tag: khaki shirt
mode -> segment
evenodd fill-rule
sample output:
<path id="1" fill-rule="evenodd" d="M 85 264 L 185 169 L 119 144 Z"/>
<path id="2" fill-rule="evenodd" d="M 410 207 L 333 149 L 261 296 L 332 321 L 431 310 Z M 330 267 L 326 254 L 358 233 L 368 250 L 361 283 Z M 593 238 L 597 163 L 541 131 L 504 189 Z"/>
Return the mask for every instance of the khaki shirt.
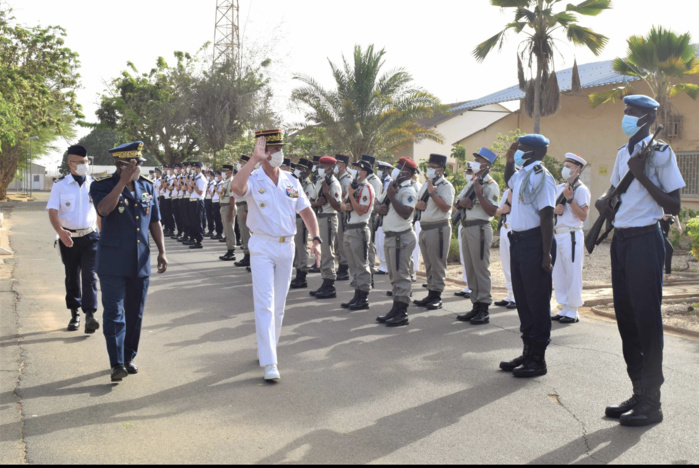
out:
<path id="1" fill-rule="evenodd" d="M 389 209 L 383 220 L 383 228 L 384 232 L 401 232 L 412 229 L 412 221 L 413 217 L 409 215 L 408 219 L 404 219 L 396 212 L 391 203 L 388 204 Z M 414 208 L 418 201 L 417 194 L 410 181 L 404 181 L 396 195 L 396 199 L 403 205 L 412 207 Z M 380 202 L 384 201 L 387 195 L 385 192 L 381 198 Z"/>
<path id="2" fill-rule="evenodd" d="M 346 196 L 348 192 L 349 187 L 352 181 L 352 177 L 349 173 L 345 172 L 344 174 L 340 175 L 338 179 L 340 183 L 342 190 L 343 197 L 344 196 Z"/>
<path id="3" fill-rule="evenodd" d="M 339 203 L 341 202 L 342 188 L 339 182 L 336 177 L 332 176 L 328 191 L 324 194 L 327 201 L 330 196 Z M 328 200 L 324 205 L 321 206 L 317 214 L 325 214 L 338 213 L 332 206 Z M 321 194 L 323 191 L 322 185 L 326 177 L 322 177 L 317 183 L 315 188 L 317 194 Z"/>
<path id="4" fill-rule="evenodd" d="M 233 177 L 229 177 L 222 183 L 221 190 L 220 202 L 223 204 L 229 204 L 230 202 L 231 193 L 230 189 L 230 185 L 233 179 Z"/>
<path id="5" fill-rule="evenodd" d="M 438 222 L 450 219 L 451 208 L 448 212 L 442 211 L 434 200 L 435 196 L 439 197 L 450 206 L 454 204 L 455 188 L 447 179 L 442 176 L 435 184 L 436 193 L 428 198 L 426 204 L 426 208 L 423 212 L 420 219 L 420 223 L 431 223 Z M 418 195 L 418 200 L 422 199 L 426 192 L 429 184 L 425 181 Z"/>
<path id="6" fill-rule="evenodd" d="M 488 174 L 484 180 L 483 195 L 489 202 L 495 206 L 498 206 L 499 195 L 500 193 L 498 184 Z M 464 216 L 462 220 L 468 221 L 475 220 L 485 220 L 489 221 L 493 219 L 493 217 L 488 215 L 480 204 L 477 196 L 474 199 L 474 204 L 472 208 L 464 210 Z M 463 198 L 475 181 L 475 176 L 474 179 L 468 182 L 457 198 L 459 199 Z"/>

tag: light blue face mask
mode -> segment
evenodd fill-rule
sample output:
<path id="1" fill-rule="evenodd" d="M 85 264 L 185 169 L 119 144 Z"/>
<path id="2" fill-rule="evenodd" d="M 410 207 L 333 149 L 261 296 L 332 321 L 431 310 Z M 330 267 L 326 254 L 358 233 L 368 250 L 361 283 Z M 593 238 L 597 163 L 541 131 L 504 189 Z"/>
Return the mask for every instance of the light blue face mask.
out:
<path id="1" fill-rule="evenodd" d="M 514 161 L 515 165 L 521 167 L 524 165 L 525 161 L 524 155 L 529 153 L 530 152 L 525 153 L 525 152 L 521 150 L 517 150 L 514 155 Z"/>
<path id="2" fill-rule="evenodd" d="M 636 117 L 628 115 L 624 115 L 622 122 L 622 130 L 627 136 L 632 137 L 643 127 L 638 127 L 638 122 L 641 117 Z"/>

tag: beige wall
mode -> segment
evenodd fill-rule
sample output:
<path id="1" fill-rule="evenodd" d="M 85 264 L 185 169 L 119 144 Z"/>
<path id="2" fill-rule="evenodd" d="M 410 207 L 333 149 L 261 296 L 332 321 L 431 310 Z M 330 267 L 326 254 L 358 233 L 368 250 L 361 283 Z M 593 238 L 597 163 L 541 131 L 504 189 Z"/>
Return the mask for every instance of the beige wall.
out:
<path id="1" fill-rule="evenodd" d="M 620 129 L 624 108 L 623 102 L 609 103 L 594 108 L 590 107 L 587 94 L 605 89 L 601 88 L 586 89 L 583 93 L 565 93 L 561 97 L 561 108 L 555 115 L 543 118 L 541 124 L 541 132 L 551 140 L 549 155 L 562 159 L 566 152 L 577 153 L 589 162 L 590 187 L 593 200 L 602 195 L 610 187 L 610 176 L 618 149 L 629 140 Z M 672 102 L 684 118 L 682 138 L 669 141 L 675 152 L 699 151 L 699 103 L 684 95 L 674 97 Z M 498 132 L 505 134 L 520 127 L 525 133 L 533 128 L 533 120 L 523 114 L 515 114 L 508 117 L 458 142 L 465 147 L 468 153 L 471 149 L 492 145 Z M 683 197 L 682 206 L 699 210 L 699 197 Z M 593 209 L 591 213 L 591 221 L 597 218 L 597 211 Z"/>

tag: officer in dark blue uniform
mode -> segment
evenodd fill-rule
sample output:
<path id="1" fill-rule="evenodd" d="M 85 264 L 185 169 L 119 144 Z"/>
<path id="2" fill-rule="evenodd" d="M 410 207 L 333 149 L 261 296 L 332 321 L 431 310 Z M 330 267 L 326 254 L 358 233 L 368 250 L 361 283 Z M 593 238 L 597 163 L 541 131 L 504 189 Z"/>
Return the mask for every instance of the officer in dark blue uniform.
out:
<path id="1" fill-rule="evenodd" d="M 153 182 L 140 174 L 140 165 L 146 160 L 141 157 L 142 142 L 138 141 L 119 146 L 108 151 L 115 157 L 116 173 L 95 179 L 91 186 L 90 193 L 98 214 L 102 219 L 102 231 L 97 250 L 96 264 L 102 292 L 103 314 L 103 329 L 112 370 L 111 381 L 120 381 L 129 374 L 136 374 L 139 370 L 133 361 L 138 350 L 143 312 L 149 283 L 150 265 L 149 230 L 159 251 L 158 260 L 158 273 L 166 272 L 167 264 L 158 204 L 153 195 L 154 187 Z"/>

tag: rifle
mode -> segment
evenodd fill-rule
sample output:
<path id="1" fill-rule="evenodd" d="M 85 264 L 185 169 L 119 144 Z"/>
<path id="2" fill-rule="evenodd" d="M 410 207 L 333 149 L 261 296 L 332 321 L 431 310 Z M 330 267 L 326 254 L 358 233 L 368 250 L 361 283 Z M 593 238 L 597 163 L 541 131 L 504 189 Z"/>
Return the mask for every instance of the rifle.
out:
<path id="1" fill-rule="evenodd" d="M 426 187 L 425 192 L 419 201 L 427 203 L 430 197 L 430 194 Z M 413 220 L 413 224 L 421 220 L 422 211 L 418 211 L 416 208 L 415 213 Z M 432 184 L 435 185 L 440 176 L 436 176 L 432 181 Z"/>
<path id="2" fill-rule="evenodd" d="M 461 221 L 465 214 L 465 208 L 459 207 L 452 215 L 451 220 L 453 225 L 455 225 Z M 469 198 L 473 203 L 476 197 L 475 190 L 475 186 L 476 182 L 474 182 L 469 189 L 464 195 L 463 197 L 457 200 L 457 206 L 460 201 Z M 484 184 L 484 180 L 490 170 L 489 166 L 482 175 L 478 177 L 478 182 L 482 185 Z"/>
<path id="3" fill-rule="evenodd" d="M 573 193 L 581 184 L 579 180 L 581 175 L 584 170 L 584 167 L 572 183 L 567 183 L 568 186 L 572 187 Z M 565 205 L 567 203 L 571 203 L 566 200 L 564 193 L 562 192 L 556 201 L 555 206 L 561 205 Z M 557 214 L 553 217 L 557 220 Z"/>
<path id="4" fill-rule="evenodd" d="M 607 237 L 614 227 L 612 222 L 621 205 L 621 197 L 628 189 L 631 183 L 635 180 L 635 177 L 629 169 L 616 187 L 611 186 L 608 190 L 600 199 L 608 203 L 612 210 L 614 216 L 610 219 L 606 219 L 600 215 L 588 233 L 585 237 L 585 244 L 587 251 L 591 254 L 596 246 L 600 244 Z M 644 147 L 636 157 L 644 161 L 650 155 L 651 151 L 655 146 L 655 140 L 660 131 L 664 128 L 659 124 L 648 145 Z M 604 233 L 600 235 L 601 228 L 606 221 L 606 228 Z"/>
<path id="5" fill-rule="evenodd" d="M 329 173 L 324 176 L 325 182 L 329 187 L 332 182 L 332 180 L 333 174 L 331 170 Z M 321 197 L 325 197 L 327 202 L 327 196 L 326 198 L 321 184 L 321 189 L 316 199 L 316 201 L 320 199 Z M 315 213 L 320 215 L 322 208 L 323 207 L 319 206 L 318 206 L 314 208 Z"/>
<path id="6" fill-rule="evenodd" d="M 383 225 L 383 220 L 385 215 L 379 215 L 374 231 L 375 231 L 380 227 Z M 386 195 L 383 202 L 382 201 L 382 205 L 387 206 L 389 206 L 391 202 L 387 194 Z M 398 189 L 398 185 L 397 182 L 393 182 L 392 184 L 395 189 Z"/>

